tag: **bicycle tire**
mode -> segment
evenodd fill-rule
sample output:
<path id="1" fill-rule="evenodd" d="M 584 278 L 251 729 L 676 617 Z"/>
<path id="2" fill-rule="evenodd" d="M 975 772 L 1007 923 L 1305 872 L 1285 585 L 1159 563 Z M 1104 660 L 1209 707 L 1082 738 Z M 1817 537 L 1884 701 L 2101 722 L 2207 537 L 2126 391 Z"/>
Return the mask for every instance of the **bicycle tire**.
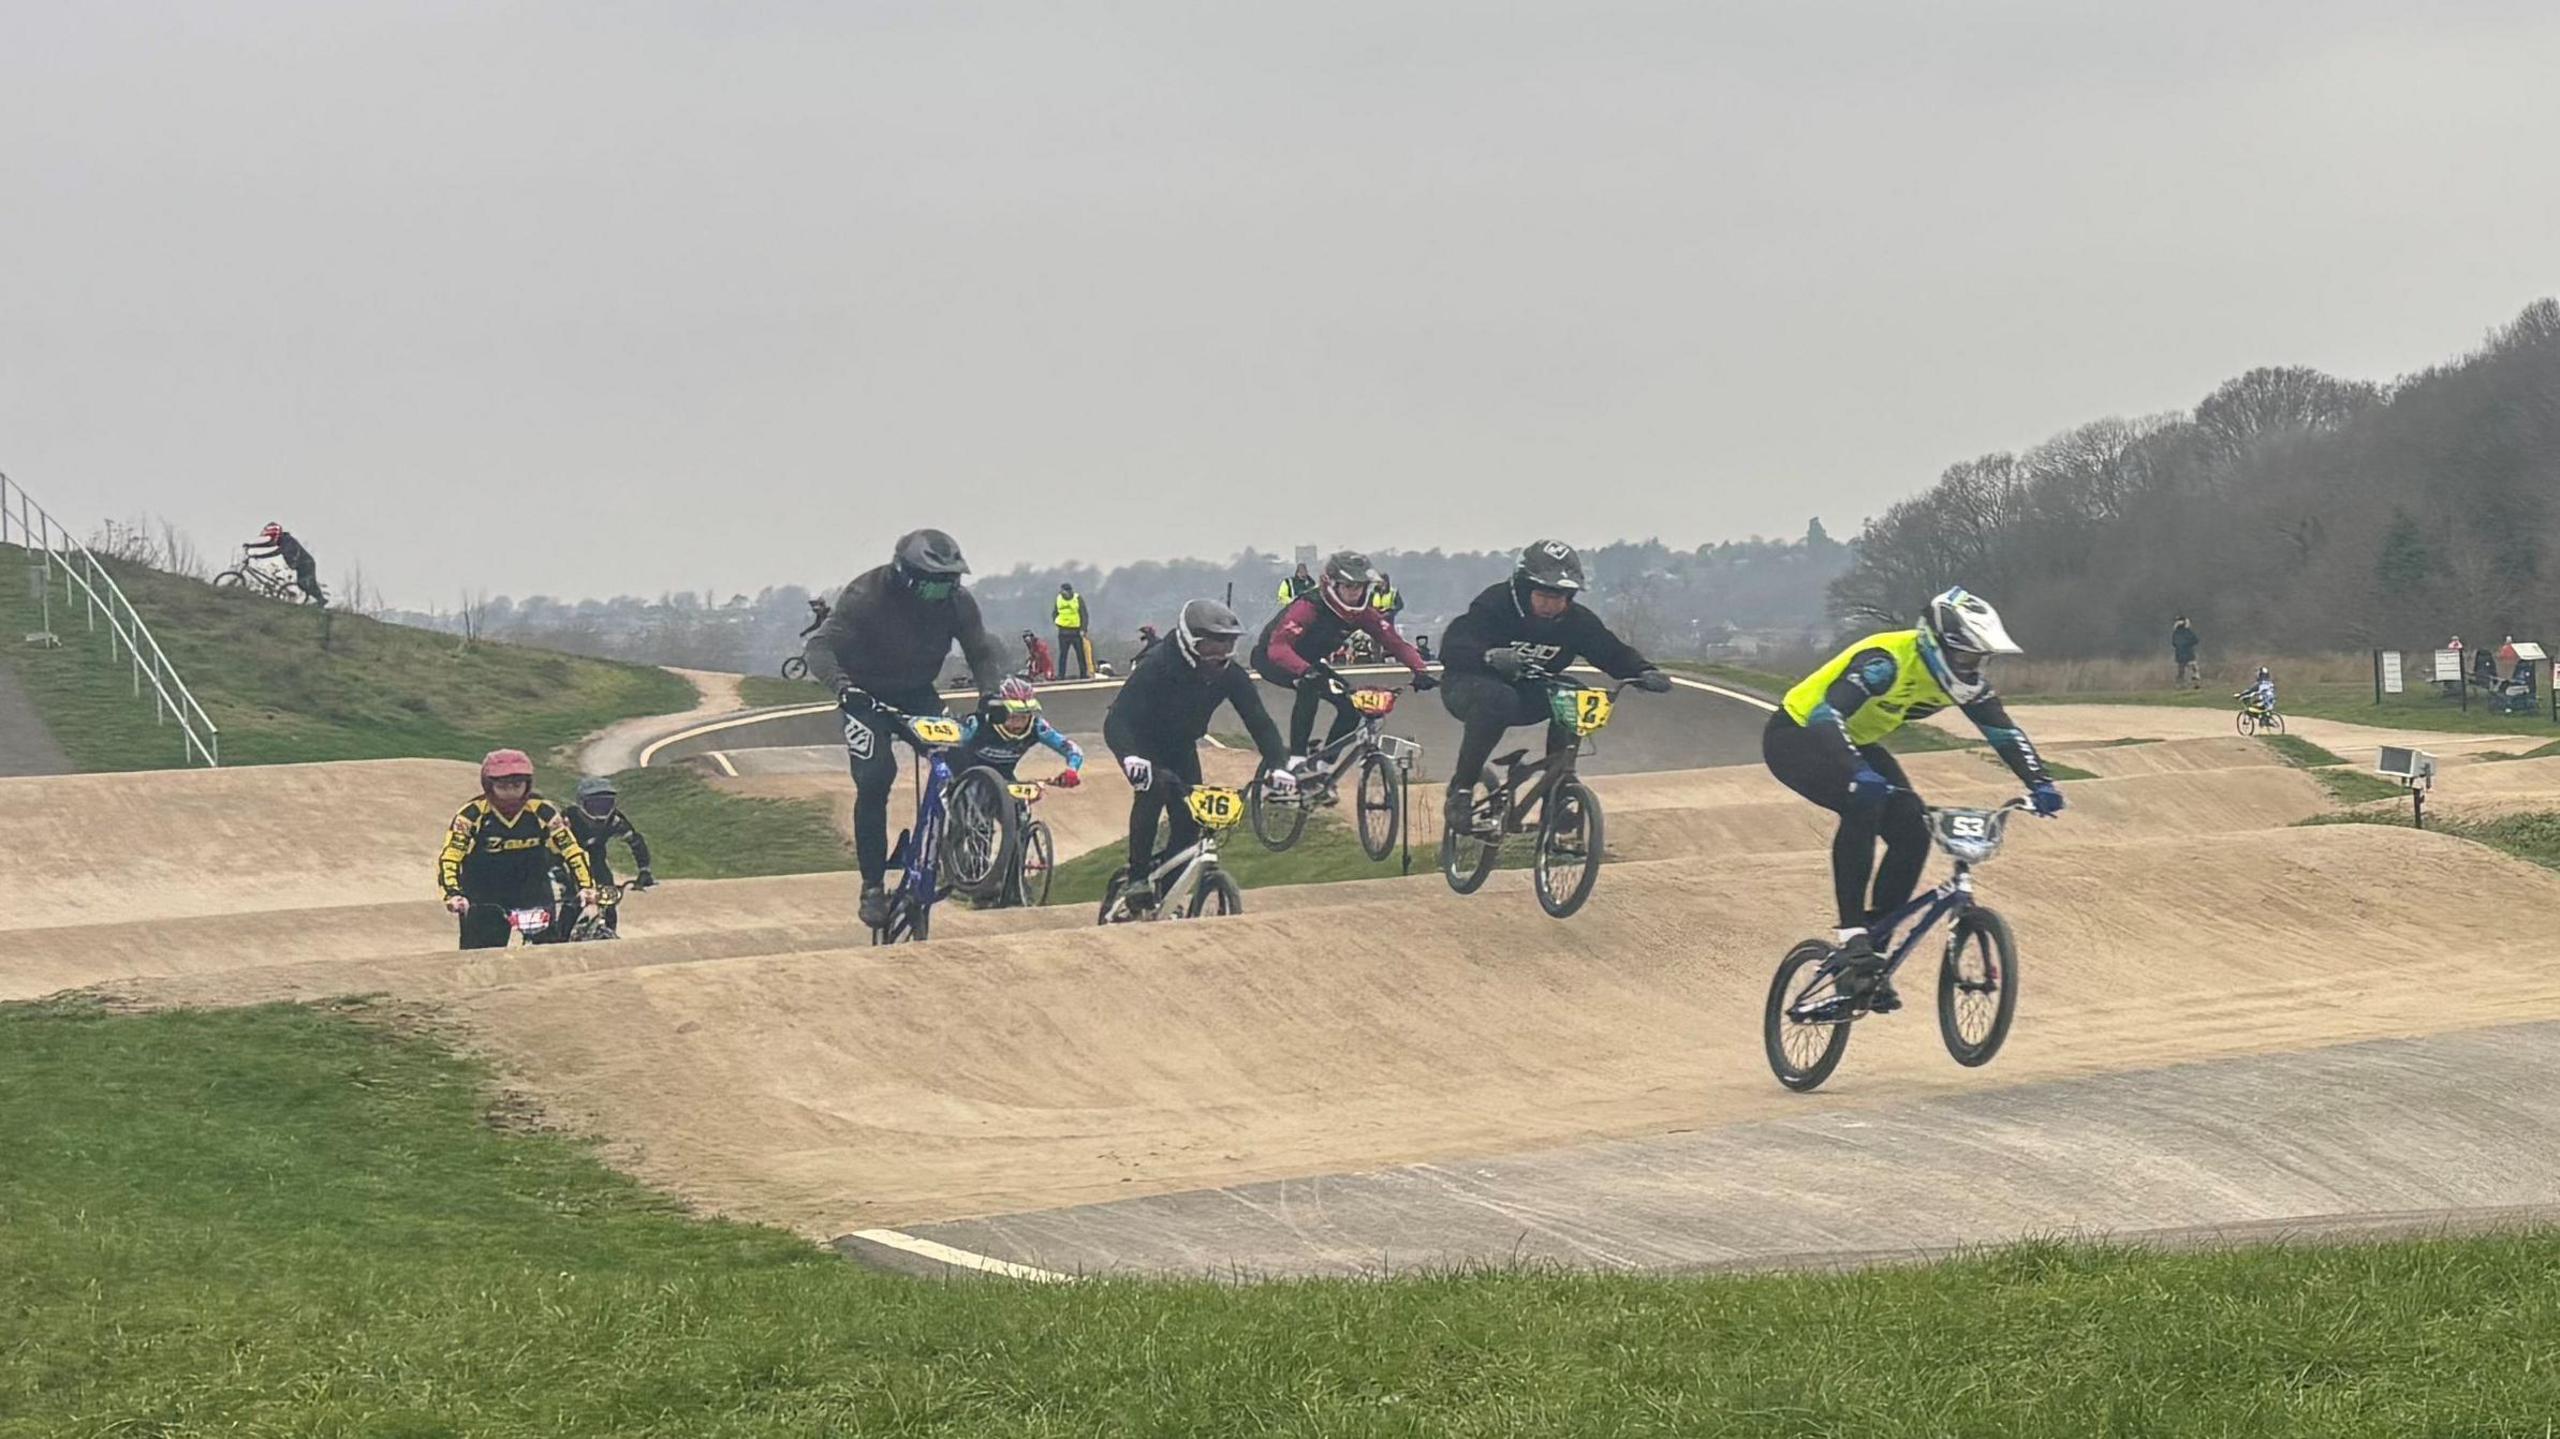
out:
<path id="1" fill-rule="evenodd" d="M 2006 919 L 1987 907 L 1975 906 L 1958 919 L 1941 964 L 1938 985 L 1938 1009 L 1942 1039 L 1957 1064 L 1972 1068 L 1988 1063 L 2001 1050 L 2015 1015 L 2019 983 L 2014 940 Z M 1966 1038 L 1965 1014 L 1981 1012 L 1962 1008 L 1964 999 L 1989 997 L 1988 1025 L 1979 1040 Z M 1978 953 L 1991 972 L 1976 980 L 1959 973 L 1967 952 Z"/>
<path id="2" fill-rule="evenodd" d="M 782 677 L 788 680 L 805 680 L 808 676 L 806 661 L 802 656 L 793 655 L 781 662 L 780 671 Z"/>
<path id="3" fill-rule="evenodd" d="M 1445 813 L 1440 851 L 1440 866 L 1452 890 L 1461 895 L 1471 894 L 1480 889 L 1497 865 L 1500 857 L 1501 841 L 1498 835 L 1490 840 L 1459 832 Z"/>
<path id="4" fill-rule="evenodd" d="M 247 577 L 237 569 L 222 572 L 214 577 L 211 582 L 213 587 L 219 589 L 238 589 L 244 587 Z"/>
<path id="5" fill-rule="evenodd" d="M 1108 879 L 1097 912 L 1096 926 L 1110 925 L 1112 912 L 1128 879 L 1128 867 L 1124 865 L 1115 869 Z"/>
<path id="6" fill-rule="evenodd" d="M 2254 717 L 2245 711 L 2235 716 L 2235 725 L 2238 733 L 2243 737 L 2252 737 L 2256 732 L 2256 723 Z"/>
<path id="7" fill-rule="evenodd" d="M 1187 918 L 1201 918 L 1213 898 L 1218 902 L 1210 917 L 1220 917 L 1241 914 L 1244 909 L 1243 893 L 1233 877 L 1222 869 L 1211 869 L 1195 887 L 1185 912 Z"/>
<path id="8" fill-rule="evenodd" d="M 1542 804 L 1533 869 L 1534 888 L 1541 907 L 1553 918 L 1564 919 L 1579 911 L 1595 888 L 1605 853 L 1605 820 L 1597 797 L 1577 778 L 1566 778 L 1551 789 Z M 1578 817 L 1579 844 L 1568 848 L 1561 843 L 1564 832 L 1558 816 L 1568 814 Z M 1569 889 L 1559 890 L 1558 880 L 1566 870 L 1558 858 L 1574 858 L 1577 875 Z"/>
<path id="9" fill-rule="evenodd" d="M 1045 907 L 1048 901 L 1055 865 L 1054 841 L 1050 829 L 1044 822 L 1032 821 L 1023 830 L 1022 858 L 1016 868 L 1018 898 L 1024 907 Z"/>
<path id="10" fill-rule="evenodd" d="M 1821 1026 L 1798 1023 L 1789 1019 L 1788 1010 L 1802 996 L 1794 982 L 1798 974 L 1808 968 L 1818 968 L 1830 955 L 1832 947 L 1822 940 L 1810 939 L 1800 942 L 1783 957 L 1773 975 L 1764 1008 L 1764 1052 L 1774 1076 L 1784 1087 L 1797 1092 L 1810 1092 L 1826 1081 L 1837 1068 L 1848 1046 L 1850 1023 L 1844 1019 Z M 1831 1031 L 1818 1050 L 1808 1050 L 1800 1060 L 1785 1043 L 1791 1033 L 1827 1027 Z M 1809 979 L 1804 987 L 1808 989 L 1819 979 Z"/>
<path id="11" fill-rule="evenodd" d="M 2287 733 L 2285 722 L 2280 712 L 2269 715 L 2261 724 L 2261 728 L 2272 732 L 2278 735 L 2283 735 Z"/>
<path id="12" fill-rule="evenodd" d="M 941 871 L 951 888 L 974 899 L 989 899 L 1000 893 L 1020 842 L 1020 809 L 1006 789 L 1004 777 L 992 768 L 977 765 L 960 773 L 945 796 Z"/>
<path id="13" fill-rule="evenodd" d="M 1256 784 L 1250 787 L 1247 800 L 1249 825 L 1257 841 L 1267 850 L 1277 853 L 1291 849 L 1302 836 L 1308 821 L 1308 807 L 1302 795 L 1284 801 L 1266 799 L 1265 786 Z"/>
<path id="14" fill-rule="evenodd" d="M 1357 827 L 1362 850 L 1372 862 L 1383 862 L 1392 854 L 1404 820 L 1401 789 L 1396 768 L 1384 755 L 1373 751 L 1362 759 L 1355 798 Z"/>

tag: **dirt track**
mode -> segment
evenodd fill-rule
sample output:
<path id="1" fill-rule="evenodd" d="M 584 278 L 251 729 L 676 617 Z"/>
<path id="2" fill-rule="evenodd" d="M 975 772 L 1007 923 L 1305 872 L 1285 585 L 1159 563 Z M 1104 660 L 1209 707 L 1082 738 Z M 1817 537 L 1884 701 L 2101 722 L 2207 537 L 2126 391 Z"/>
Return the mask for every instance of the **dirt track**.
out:
<path id="1" fill-rule="evenodd" d="M 1236 921 L 1097 932 L 1072 913 L 949 913 L 930 946 L 872 950 L 847 925 L 843 875 L 672 886 L 641 899 L 624 943 L 461 958 L 428 894 L 432 833 L 470 785 L 469 767 L 424 762 L 0 781 L 0 998 L 97 983 L 158 1002 L 221 1003 L 379 990 L 448 1004 L 514 1076 L 644 1176 L 709 1208 L 787 1224 L 813 1236 L 1274 1180 L 1740 1126 L 1932 1101 L 1962 1106 L 2012 1091 L 2054 1105 L 2057 1083 L 2560 1018 L 2560 974 L 2447 940 L 2448 897 L 2496 893 L 2512 913 L 2560 910 L 2560 878 L 2444 836 L 2370 827 L 2286 828 L 2323 804 L 2311 779 L 2221 735 L 2057 753 L 2108 778 L 2072 783 L 2065 821 L 2021 826 L 1983 884 L 2022 936 L 2026 999 L 2009 1050 L 1983 1071 L 1949 1065 L 1935 1038 L 1923 979 L 1905 1017 L 1861 1028 L 1844 1072 L 1819 1096 L 1787 1095 L 1767 1078 L 1757 1020 L 1771 960 L 1821 919 L 1828 829 L 1754 768 L 1602 777 L 1617 854 L 1590 909 L 1564 925 L 1540 917 L 1516 873 L 1463 900 L 1432 876 L 1259 893 Z M 1913 775 L 1946 802 L 1991 802 L 2012 786 L 1978 755 L 1917 756 Z M 2560 790 L 2548 761 L 2460 767 L 2481 801 Z M 1937 1216 L 1946 1233 L 1992 1239 L 2009 1219 Z M 77 859 L 104 841 L 138 856 L 120 875 Z M 2078 1161 L 2005 1130 L 2003 1142 L 2048 1165 Z M 2189 1194 L 2177 1222 L 2213 1222 L 2212 1196 Z M 1126 797 L 1093 789 L 1097 832 Z"/>

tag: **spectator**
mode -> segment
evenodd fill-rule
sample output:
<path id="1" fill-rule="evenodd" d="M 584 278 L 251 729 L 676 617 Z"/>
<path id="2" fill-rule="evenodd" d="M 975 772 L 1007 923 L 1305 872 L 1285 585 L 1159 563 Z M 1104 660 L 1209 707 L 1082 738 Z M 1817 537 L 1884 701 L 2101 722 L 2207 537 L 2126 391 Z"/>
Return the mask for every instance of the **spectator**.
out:
<path id="1" fill-rule="evenodd" d="M 1292 575 L 1281 583 L 1278 592 L 1278 600 L 1284 606 L 1313 591 L 1317 585 L 1306 563 L 1300 561 Z"/>
<path id="2" fill-rule="evenodd" d="M 2181 615 L 2176 620 L 2170 637 L 2176 666 L 2176 682 L 2182 687 L 2201 688 L 2201 676 L 2197 658 L 2200 637 L 2186 616 Z"/>

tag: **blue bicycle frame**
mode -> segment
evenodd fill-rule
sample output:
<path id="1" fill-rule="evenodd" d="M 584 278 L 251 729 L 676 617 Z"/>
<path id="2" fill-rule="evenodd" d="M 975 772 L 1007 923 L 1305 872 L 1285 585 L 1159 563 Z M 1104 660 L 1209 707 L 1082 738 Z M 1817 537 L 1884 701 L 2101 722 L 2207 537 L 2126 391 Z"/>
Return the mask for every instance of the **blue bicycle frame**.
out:
<path id="1" fill-rule="evenodd" d="M 931 908 L 938 898 L 938 871 L 946 814 L 944 795 L 954 776 L 940 749 L 923 752 L 919 758 L 919 795 L 914 826 L 900 839 L 904 862 L 901 882 L 887 932 L 892 940 L 917 928 L 920 915 Z"/>
<path id="2" fill-rule="evenodd" d="M 1954 862 L 1954 872 L 1940 884 L 1873 921 L 1869 937 L 1888 958 L 1878 978 L 1889 980 L 1942 919 L 1970 912 L 1976 902 L 1971 870 L 1974 861 L 1949 853 Z M 1998 816 L 1995 826 L 2004 827 L 2008 815 L 2026 810 L 2023 802 L 2014 800 L 1991 813 Z M 1817 970 L 1817 977 L 1836 976 L 1844 969 L 1836 952 Z M 1930 827 L 1935 832 L 1941 811 L 1928 811 Z M 1907 922 L 1912 927 L 1896 941 L 1893 937 Z M 1991 836 L 1991 849 L 1996 851 L 2000 839 L 1996 831 Z"/>

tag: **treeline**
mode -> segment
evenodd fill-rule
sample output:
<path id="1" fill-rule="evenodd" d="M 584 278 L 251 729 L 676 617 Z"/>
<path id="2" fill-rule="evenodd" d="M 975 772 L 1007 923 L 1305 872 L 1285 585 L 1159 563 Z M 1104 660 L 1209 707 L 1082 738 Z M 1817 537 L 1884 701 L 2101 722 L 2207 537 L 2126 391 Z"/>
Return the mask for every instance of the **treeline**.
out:
<path id="1" fill-rule="evenodd" d="M 2218 387 L 2188 413 L 2095 420 L 2021 453 L 1993 453 L 1949 467 L 1933 487 L 1866 524 L 1854 564 L 1831 585 L 1832 611 L 1846 621 L 1912 614 L 1922 599 L 1953 582 L 1991 596 L 2030 651 L 2066 657 L 2156 651 L 2181 613 L 2211 635 L 2246 637 L 2278 653 L 2442 641 L 2448 633 L 2542 635 L 2560 627 L 2560 302 L 2539 299 L 2471 354 L 2383 386 L 2301 368 L 2257 368 Z"/>
<path id="2" fill-rule="evenodd" d="M 1752 539 L 1676 549 L 1655 540 L 1609 543 L 1583 552 L 1593 583 L 1591 599 L 1634 642 L 1667 657 L 1705 657 L 1758 646 L 1813 647 L 1830 637 L 1826 590 L 1851 565 L 1852 548 L 1828 537 L 1818 520 L 1797 540 Z M 799 648 L 813 592 L 832 598 L 839 580 L 819 588 L 782 584 L 748 595 L 679 594 L 576 601 L 547 597 L 474 599 L 457 611 L 390 611 L 393 621 L 601 657 L 768 674 Z M 1166 628 L 1183 601 L 1201 596 L 1232 599 L 1239 613 L 1257 627 L 1276 607 L 1278 589 L 1294 560 L 1250 548 L 1226 560 L 1148 561 L 1104 571 L 1090 565 L 1031 566 L 973 578 L 971 586 L 994 631 L 1012 647 L 1026 629 L 1053 640 L 1052 605 L 1059 583 L 1072 583 L 1085 594 L 1097 653 L 1113 659 L 1134 651 L 1141 624 Z M 1432 551 L 1373 551 L 1405 601 L 1401 623 L 1406 632 L 1436 635 L 1488 584 L 1510 572 L 1513 552 Z"/>

